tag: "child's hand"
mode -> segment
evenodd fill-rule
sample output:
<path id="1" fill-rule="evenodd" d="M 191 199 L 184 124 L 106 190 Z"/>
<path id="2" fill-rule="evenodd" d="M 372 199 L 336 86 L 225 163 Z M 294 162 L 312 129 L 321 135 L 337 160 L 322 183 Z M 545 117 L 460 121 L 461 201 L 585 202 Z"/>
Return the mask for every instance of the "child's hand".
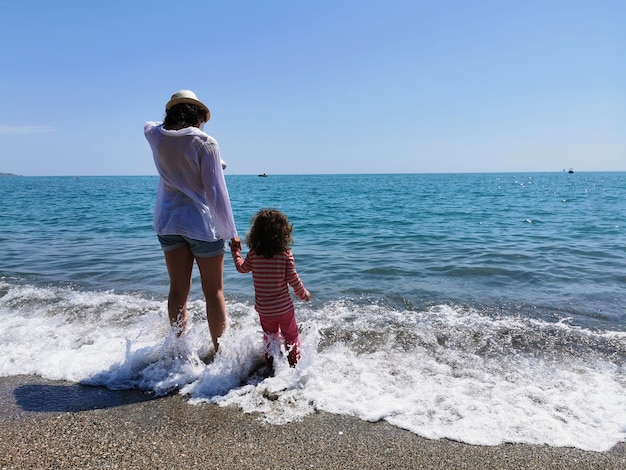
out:
<path id="1" fill-rule="evenodd" d="M 242 250 L 241 249 L 241 243 L 239 238 L 238 237 L 234 237 L 229 243 L 230 249 L 231 247 L 231 252 L 238 251 Z"/>
<path id="2" fill-rule="evenodd" d="M 311 297 L 311 293 L 307 290 L 306 292 L 305 290 L 304 300 L 306 301 L 310 301 Z"/>

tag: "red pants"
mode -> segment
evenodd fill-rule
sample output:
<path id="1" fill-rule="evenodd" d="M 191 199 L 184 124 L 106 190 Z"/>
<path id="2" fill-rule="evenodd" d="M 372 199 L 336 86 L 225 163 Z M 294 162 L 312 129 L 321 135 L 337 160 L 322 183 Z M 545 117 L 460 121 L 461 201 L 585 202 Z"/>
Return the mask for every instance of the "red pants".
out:
<path id="1" fill-rule="evenodd" d="M 264 332 L 264 343 L 267 352 L 269 350 L 272 340 L 280 335 L 284 338 L 286 350 L 288 351 L 288 360 L 291 367 L 294 367 L 300 357 L 300 341 L 298 332 L 298 328 L 295 317 L 295 310 L 282 315 L 272 316 L 259 315 L 261 325 Z"/>

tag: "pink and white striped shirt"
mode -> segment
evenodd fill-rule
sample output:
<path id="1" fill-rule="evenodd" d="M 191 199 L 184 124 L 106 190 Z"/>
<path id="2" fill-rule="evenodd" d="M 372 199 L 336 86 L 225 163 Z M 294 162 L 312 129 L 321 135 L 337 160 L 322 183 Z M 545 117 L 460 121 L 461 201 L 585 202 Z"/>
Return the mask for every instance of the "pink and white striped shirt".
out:
<path id="1" fill-rule="evenodd" d="M 289 292 L 289 284 L 293 288 L 296 295 L 299 299 L 304 300 L 306 295 L 306 290 L 296 270 L 295 260 L 290 249 L 276 254 L 271 258 L 265 258 L 251 250 L 243 260 L 240 249 L 232 252 L 233 259 L 238 272 L 243 273 L 252 272 L 255 295 L 255 308 L 260 315 L 267 316 L 275 316 L 291 312 L 294 308 L 292 299 Z"/>

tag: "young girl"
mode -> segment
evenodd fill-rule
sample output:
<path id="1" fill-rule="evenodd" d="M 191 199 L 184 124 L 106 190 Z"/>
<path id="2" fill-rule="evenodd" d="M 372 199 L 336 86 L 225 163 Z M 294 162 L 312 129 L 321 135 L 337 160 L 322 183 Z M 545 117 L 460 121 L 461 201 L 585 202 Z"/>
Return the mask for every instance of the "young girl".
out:
<path id="1" fill-rule="evenodd" d="M 241 273 L 252 272 L 255 294 L 255 308 L 259 314 L 260 321 L 264 334 L 267 361 L 272 361 L 268 353 L 272 339 L 281 334 L 284 339 L 290 366 L 294 368 L 300 356 L 300 344 L 293 303 L 289 290 L 290 284 L 299 299 L 309 301 L 311 296 L 302 283 L 296 270 L 295 261 L 290 248 L 292 241 L 292 227 L 284 213 L 274 209 L 262 209 L 252 219 L 251 228 L 245 240 L 250 249 L 244 261 L 241 254 L 241 243 L 237 240 L 231 241 L 231 251 L 236 268 Z"/>

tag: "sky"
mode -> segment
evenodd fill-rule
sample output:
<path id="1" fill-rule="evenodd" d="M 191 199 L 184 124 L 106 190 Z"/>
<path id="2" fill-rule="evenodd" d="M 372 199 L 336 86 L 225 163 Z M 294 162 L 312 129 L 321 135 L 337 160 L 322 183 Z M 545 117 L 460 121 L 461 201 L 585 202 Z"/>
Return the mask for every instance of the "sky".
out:
<path id="1" fill-rule="evenodd" d="M 311 2 L 292 0 L 186 0 L 168 1 L 0 0 L 0 172 L 29 176 L 156 175 L 149 146 L 142 132 L 145 121 L 162 121 L 166 101 L 178 89 L 192 89 L 212 112 L 204 131 L 216 138 L 230 174 L 442 173 L 563 171 L 626 171 L 626 0 L 380 0 L 318 0 Z"/>

